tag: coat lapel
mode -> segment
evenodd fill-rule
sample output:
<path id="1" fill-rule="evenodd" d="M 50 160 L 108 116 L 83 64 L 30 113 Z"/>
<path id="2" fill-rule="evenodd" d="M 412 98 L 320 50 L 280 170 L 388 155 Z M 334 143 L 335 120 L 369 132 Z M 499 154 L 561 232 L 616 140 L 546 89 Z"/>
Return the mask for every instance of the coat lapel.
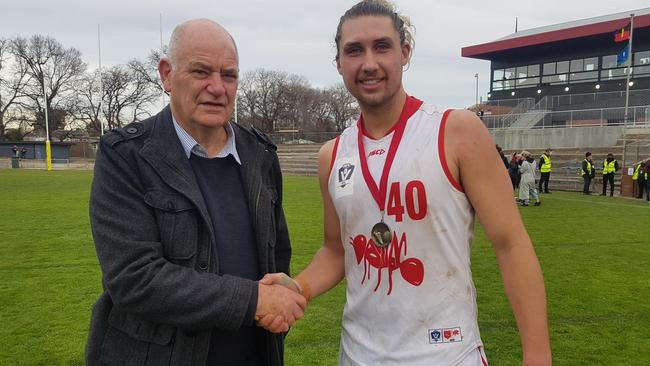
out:
<path id="1" fill-rule="evenodd" d="M 154 123 L 150 139 L 139 152 L 140 156 L 151 165 L 151 166 L 169 186 L 193 202 L 199 211 L 209 230 L 212 238 L 214 238 L 214 234 L 211 219 L 188 159 L 184 151 L 173 126 L 173 122 L 169 106 L 159 113 Z"/>

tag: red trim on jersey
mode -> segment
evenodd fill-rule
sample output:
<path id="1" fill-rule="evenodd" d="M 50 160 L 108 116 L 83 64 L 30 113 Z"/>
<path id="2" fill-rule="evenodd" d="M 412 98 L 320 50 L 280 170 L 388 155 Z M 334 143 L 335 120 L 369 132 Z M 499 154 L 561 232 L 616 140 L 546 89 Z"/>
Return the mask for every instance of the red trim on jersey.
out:
<path id="1" fill-rule="evenodd" d="M 337 150 L 340 138 L 340 135 L 336 137 L 332 153 L 330 165 L 328 173 L 328 181 L 331 174 L 331 172 L 333 168 L 335 161 L 337 153 Z"/>
<path id="2" fill-rule="evenodd" d="M 481 352 L 481 347 L 478 347 L 477 349 L 480 355 L 480 356 L 482 363 L 483 366 L 489 366 L 483 355 L 483 352 Z"/>
<path id="3" fill-rule="evenodd" d="M 464 193 L 462 186 L 456 181 L 451 173 L 447 164 L 446 155 L 444 145 L 444 134 L 448 115 L 453 111 L 453 109 L 449 109 L 444 112 L 441 120 L 440 125 L 438 137 L 438 142 L 439 158 L 444 172 L 451 184 L 459 191 Z"/>
<path id="4" fill-rule="evenodd" d="M 402 114 L 406 112 L 407 116 L 407 120 L 420 108 L 423 103 L 422 101 L 412 96 L 407 96 L 403 107 Z M 360 115 L 357 123 L 357 127 L 362 131 L 363 135 L 373 140 L 378 140 L 368 134 L 363 126 L 363 115 Z M 384 137 L 393 132 L 397 128 L 398 122 L 392 127 L 381 137 Z"/>
<path id="5" fill-rule="evenodd" d="M 382 214 L 385 210 L 388 181 L 388 176 L 400 142 L 402 138 L 408 119 L 422 106 L 422 101 L 415 98 L 407 96 L 400 116 L 394 127 L 395 133 L 392 139 L 383 168 L 378 187 L 369 170 L 363 142 L 363 121 L 361 116 L 358 122 L 358 149 L 361 167 L 363 176 L 366 183 Z"/>

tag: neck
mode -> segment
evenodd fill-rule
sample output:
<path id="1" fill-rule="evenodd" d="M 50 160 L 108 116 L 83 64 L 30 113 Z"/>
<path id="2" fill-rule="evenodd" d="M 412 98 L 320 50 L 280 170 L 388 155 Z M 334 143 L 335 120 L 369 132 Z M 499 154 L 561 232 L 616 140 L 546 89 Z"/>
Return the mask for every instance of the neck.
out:
<path id="1" fill-rule="evenodd" d="M 384 137 L 395 125 L 398 121 L 402 111 L 407 96 L 405 90 L 401 89 L 388 103 L 378 106 L 361 105 L 361 110 L 363 118 L 363 127 L 366 134 L 375 139 Z"/>

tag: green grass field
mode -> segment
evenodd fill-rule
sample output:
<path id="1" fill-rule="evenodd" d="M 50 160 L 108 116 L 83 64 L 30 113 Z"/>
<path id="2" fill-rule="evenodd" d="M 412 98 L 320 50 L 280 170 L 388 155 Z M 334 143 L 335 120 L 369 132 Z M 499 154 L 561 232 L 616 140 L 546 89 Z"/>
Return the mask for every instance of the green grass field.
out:
<path id="1" fill-rule="evenodd" d="M 544 271 L 549 301 L 549 320 L 555 365 L 650 365 L 650 216 L 650 205 L 645 201 L 603 197 L 584 197 L 577 193 L 556 192 L 543 196 L 543 206 L 522 208 L 522 216 L 534 243 Z M 92 173 L 71 171 L 0 171 L 0 365 L 82 365 L 90 308 L 100 292 L 100 274 L 90 233 L 87 206 Z M 519 365 L 521 356 L 515 324 L 503 291 L 494 253 L 478 226 L 471 266 L 478 293 L 479 321 L 490 365 Z M 287 365 L 336 365 L 341 314 L 344 301 L 344 287 L 340 286 L 311 302 L 304 319 L 298 322 L 287 337 Z M 292 271 L 297 274 L 309 261 L 321 242 L 321 205 L 316 178 L 286 177 L 285 182 L 285 207 L 294 249 Z"/>

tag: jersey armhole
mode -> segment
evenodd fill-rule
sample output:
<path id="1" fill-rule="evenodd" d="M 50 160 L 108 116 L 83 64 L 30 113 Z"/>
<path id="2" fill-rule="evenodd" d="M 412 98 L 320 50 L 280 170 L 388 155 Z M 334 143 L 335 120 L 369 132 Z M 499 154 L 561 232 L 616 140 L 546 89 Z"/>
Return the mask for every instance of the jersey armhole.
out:
<path id="1" fill-rule="evenodd" d="M 454 188 L 458 190 L 459 192 L 464 193 L 464 189 L 462 187 L 454 178 L 449 169 L 447 162 L 445 150 L 444 138 L 445 130 L 447 119 L 449 115 L 454 109 L 447 109 L 443 114 L 440 124 L 438 135 L 438 154 L 442 168 L 447 178 Z"/>
<path id="2" fill-rule="evenodd" d="M 336 137 L 333 148 L 332 153 L 329 170 L 328 173 L 328 181 L 329 179 L 335 162 L 337 151 L 340 138 L 340 135 Z"/>

